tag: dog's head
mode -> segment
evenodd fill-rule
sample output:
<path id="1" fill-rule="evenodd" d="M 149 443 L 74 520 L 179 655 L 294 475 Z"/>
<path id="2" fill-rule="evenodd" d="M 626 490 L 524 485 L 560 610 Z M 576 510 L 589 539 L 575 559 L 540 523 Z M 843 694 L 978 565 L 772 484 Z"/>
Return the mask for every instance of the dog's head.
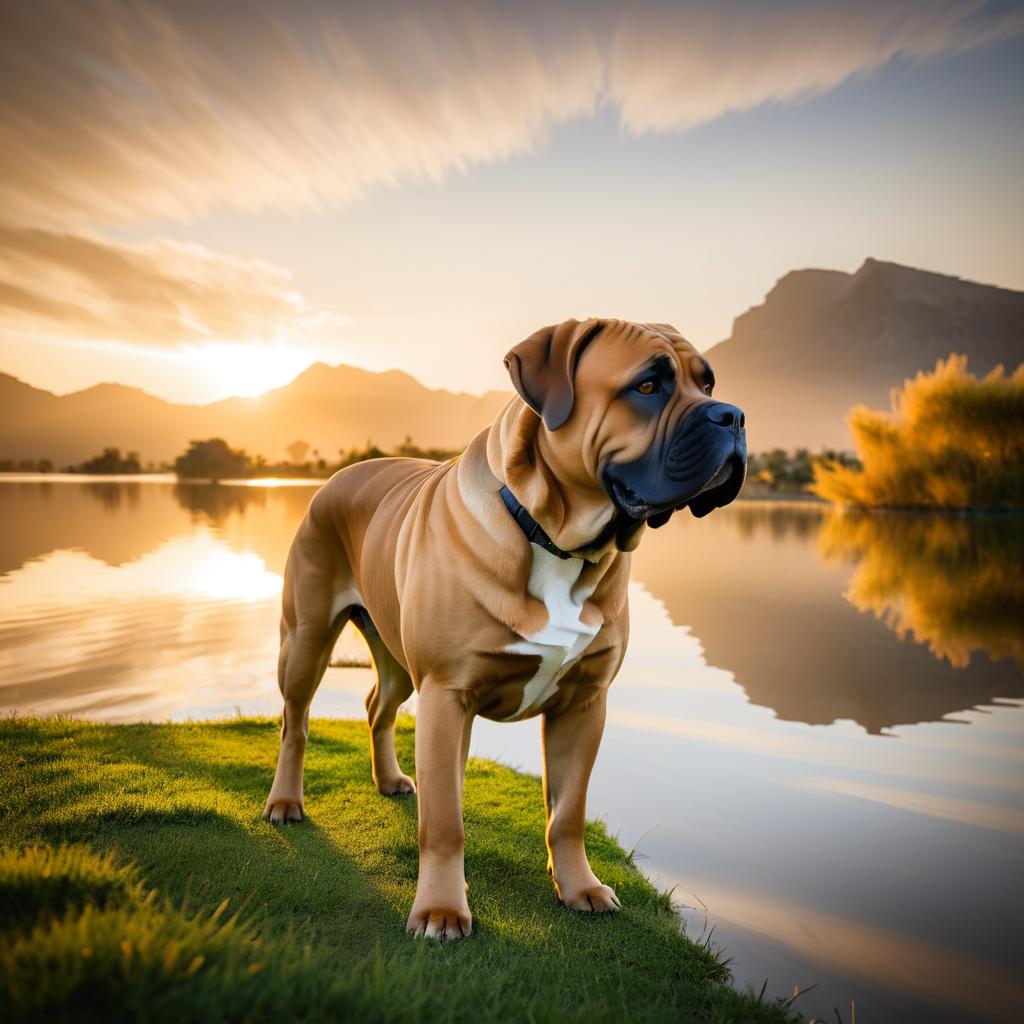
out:
<path id="1" fill-rule="evenodd" d="M 743 483 L 746 464 L 744 415 L 740 409 L 711 397 L 716 382 L 708 362 L 673 327 L 663 324 L 639 324 L 606 319 L 572 320 L 540 330 L 510 350 L 504 361 L 518 394 L 542 418 L 549 446 L 561 465 L 601 486 L 620 514 L 633 524 L 663 525 L 674 511 L 687 507 L 699 518 L 735 499 Z"/>

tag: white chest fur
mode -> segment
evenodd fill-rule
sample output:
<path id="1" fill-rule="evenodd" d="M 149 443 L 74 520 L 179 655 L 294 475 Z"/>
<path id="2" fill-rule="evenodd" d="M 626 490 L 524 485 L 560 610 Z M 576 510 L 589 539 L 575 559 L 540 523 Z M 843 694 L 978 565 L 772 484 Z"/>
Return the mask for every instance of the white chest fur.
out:
<path id="1" fill-rule="evenodd" d="M 526 684 L 520 706 L 507 720 L 518 720 L 535 713 L 556 691 L 559 677 L 567 666 L 581 654 L 599 630 L 599 624 L 589 625 L 581 621 L 582 605 L 590 593 L 571 594 L 585 563 L 577 558 L 563 559 L 532 543 L 533 561 L 527 589 L 531 596 L 544 603 L 548 613 L 546 626 L 535 634 L 505 648 L 510 653 L 540 656 L 541 662 L 536 673 Z"/>

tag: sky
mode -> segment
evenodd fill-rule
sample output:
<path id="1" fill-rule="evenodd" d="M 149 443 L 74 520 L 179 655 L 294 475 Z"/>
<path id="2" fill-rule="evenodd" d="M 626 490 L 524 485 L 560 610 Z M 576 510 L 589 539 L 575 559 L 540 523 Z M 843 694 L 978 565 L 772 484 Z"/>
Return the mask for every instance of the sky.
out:
<path id="1" fill-rule="evenodd" d="M 544 324 L 593 315 L 672 323 L 702 350 L 728 336 L 733 318 L 759 302 L 783 274 L 806 266 L 854 271 L 868 256 L 1024 290 L 1024 4 L 975 0 L 722 0 L 712 3 L 524 3 L 127 0 L 0 0 L 0 370 L 58 394 L 113 380 L 177 401 L 199 402 L 281 386 L 314 361 L 406 370 L 430 386 L 472 391 L 508 387 L 501 359 L 510 347 Z"/>

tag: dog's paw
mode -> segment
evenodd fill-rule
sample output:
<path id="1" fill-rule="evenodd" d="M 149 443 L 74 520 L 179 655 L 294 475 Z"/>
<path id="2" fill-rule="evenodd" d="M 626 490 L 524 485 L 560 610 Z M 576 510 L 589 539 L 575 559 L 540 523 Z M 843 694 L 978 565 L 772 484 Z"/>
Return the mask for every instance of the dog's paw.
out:
<path id="1" fill-rule="evenodd" d="M 379 792 L 385 796 L 400 796 L 404 795 L 415 794 L 416 788 L 412 779 L 402 773 L 401 775 L 389 778 L 376 780 L 376 785 Z"/>
<path id="2" fill-rule="evenodd" d="M 564 906 L 571 910 L 590 913 L 617 912 L 621 907 L 621 903 L 613 890 L 608 886 L 598 883 L 597 885 L 581 888 L 577 890 L 559 889 L 559 897 Z"/>
<path id="3" fill-rule="evenodd" d="M 428 938 L 440 941 L 452 941 L 467 937 L 472 933 L 472 916 L 467 906 L 457 909 L 452 907 L 444 908 L 440 907 L 418 909 L 415 905 L 406 923 L 406 931 L 418 938 Z"/>
<path id="4" fill-rule="evenodd" d="M 304 819 L 303 807 L 302 803 L 287 799 L 281 800 L 268 799 L 263 812 L 263 818 L 276 825 L 285 825 L 300 822 Z"/>

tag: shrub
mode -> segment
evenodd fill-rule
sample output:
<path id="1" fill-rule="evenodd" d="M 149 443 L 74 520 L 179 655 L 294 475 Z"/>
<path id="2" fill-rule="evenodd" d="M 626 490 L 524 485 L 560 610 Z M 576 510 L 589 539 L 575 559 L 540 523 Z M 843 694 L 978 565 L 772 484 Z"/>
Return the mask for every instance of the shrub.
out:
<path id="1" fill-rule="evenodd" d="M 967 371 L 967 356 L 953 355 L 937 364 L 933 373 L 922 372 L 892 393 L 892 413 L 884 414 L 859 406 L 853 409 L 848 420 L 862 469 L 828 459 L 813 465 L 815 494 L 842 505 L 914 507 L 995 507 L 1024 505 L 1024 364 L 1008 376 L 1000 366 L 980 380 Z"/>
<path id="2" fill-rule="evenodd" d="M 139 474 L 142 470 L 138 452 L 130 451 L 122 457 L 120 449 L 116 447 L 107 447 L 99 454 L 75 467 L 73 471 L 89 474 Z M 40 463 L 40 471 L 47 472 Z"/>
<path id="3" fill-rule="evenodd" d="M 174 469 L 179 478 L 206 479 L 216 481 L 221 479 L 247 476 L 251 470 L 251 462 L 249 457 L 243 450 L 232 450 L 223 439 L 215 438 L 206 440 L 191 440 L 188 450 L 176 459 Z"/>

